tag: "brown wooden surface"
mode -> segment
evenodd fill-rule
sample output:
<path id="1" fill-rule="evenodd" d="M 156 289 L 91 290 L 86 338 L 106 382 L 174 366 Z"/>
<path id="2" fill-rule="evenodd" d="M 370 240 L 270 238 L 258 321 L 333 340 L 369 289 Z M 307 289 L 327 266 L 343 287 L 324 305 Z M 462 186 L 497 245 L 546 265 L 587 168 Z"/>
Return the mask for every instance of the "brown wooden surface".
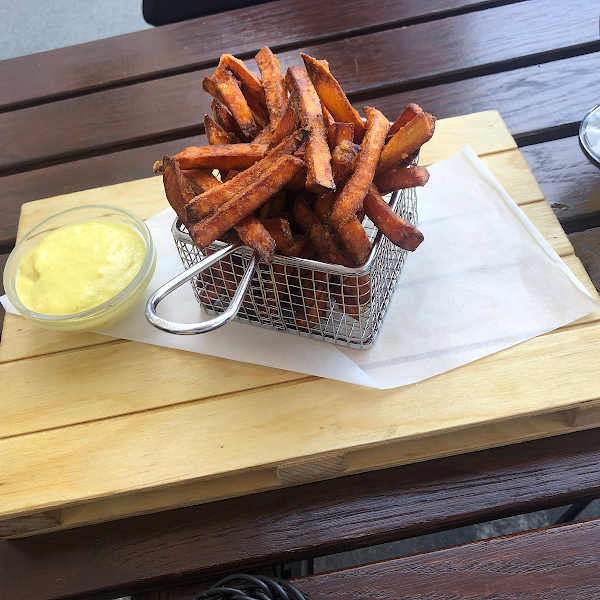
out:
<path id="1" fill-rule="evenodd" d="M 361 98 L 372 99 L 389 91 L 441 82 L 445 78 L 460 78 L 461 73 L 483 74 L 494 66 L 505 69 L 508 61 L 514 66 L 548 52 L 557 59 L 564 53 L 590 45 L 599 47 L 596 8 L 585 0 L 573 0 L 567 12 L 553 0 L 531 0 L 399 29 L 393 29 L 301 48 L 309 54 L 327 58 L 332 71 L 351 98 L 360 92 Z M 208 70 L 184 74 L 21 110 L 0 114 L 0 169 L 6 172 L 51 160 L 64 159 L 83 153 L 94 152 L 159 138 L 166 135 L 183 137 L 200 132 L 203 115 L 209 111 L 209 96 L 200 88 L 200 80 Z M 297 49 L 277 54 L 283 69 L 302 63 Z M 90 135 L 90 126 L 100 122 L 104 124 Z M 431 39 L 436 40 L 436 52 L 431 51 Z"/>
<path id="2" fill-rule="evenodd" d="M 219 502 L 12 541 L 0 540 L 0 588 L 10 600 L 25 598 L 19 590 L 28 589 L 27 600 L 39 600 L 67 596 L 91 597 L 105 593 L 116 595 L 137 589 L 175 585 L 189 579 L 210 576 L 223 570 L 245 570 L 375 544 L 552 506 L 600 494 L 600 450 L 597 430 L 579 433 L 381 471 Z"/>
<path id="3" fill-rule="evenodd" d="M 12 59 L 0 62 L 0 108 L 7 109 L 139 80 L 187 71 L 216 64 L 221 54 L 226 52 L 244 56 L 256 53 L 266 43 L 275 51 L 302 43 L 314 43 L 333 37 L 349 37 L 372 29 L 396 27 L 499 4 L 509 4 L 518 0 L 405 0 L 400 3 L 393 0 L 382 0 L 365 8 L 363 0 L 331 0 L 326 3 L 315 0 L 299 3 L 295 0 L 282 0 L 266 5 L 253 6 L 158 28 Z"/>
<path id="4" fill-rule="evenodd" d="M 152 176 L 152 167 L 154 162 L 161 159 L 165 154 L 173 154 L 188 146 L 206 144 L 206 137 L 202 135 L 102 155 L 8 176 L 1 178 L 0 225 L 0 248 L 14 244 L 21 205 L 27 202 L 39 199 L 148 177 Z"/>
<path id="5" fill-rule="evenodd" d="M 568 232 L 574 227 L 586 228 L 588 222 L 600 214 L 600 169 L 588 160 L 582 150 L 577 136 L 565 138 L 524 147 L 520 149 L 533 172 L 546 198 L 556 215 Z"/>
<path id="6" fill-rule="evenodd" d="M 596 227 L 580 232 L 568 235 L 578 257 L 589 274 L 597 289 L 600 290 L 600 227 Z"/>
<path id="7" fill-rule="evenodd" d="M 600 69 L 600 52 L 587 54 L 482 76 L 463 79 L 449 83 L 424 87 L 377 98 L 376 105 L 386 114 L 391 114 L 411 102 L 416 102 L 440 118 L 445 118 L 489 109 L 499 110 L 511 133 L 520 145 L 570 134 L 576 134 L 580 122 L 585 114 L 599 102 L 597 74 Z"/>
<path id="8" fill-rule="evenodd" d="M 500 599 L 538 600 L 542 599 L 587 600 L 600 597 L 600 519 L 585 522 L 544 529 L 529 533 L 476 542 L 466 545 L 300 579 L 293 582 L 303 591 L 311 595 L 314 600 L 333 598 L 348 600 L 368 598 L 403 600 L 434 600 L 459 598 L 463 600 Z M 165 600 L 173 596 L 153 596 L 147 600 Z"/>

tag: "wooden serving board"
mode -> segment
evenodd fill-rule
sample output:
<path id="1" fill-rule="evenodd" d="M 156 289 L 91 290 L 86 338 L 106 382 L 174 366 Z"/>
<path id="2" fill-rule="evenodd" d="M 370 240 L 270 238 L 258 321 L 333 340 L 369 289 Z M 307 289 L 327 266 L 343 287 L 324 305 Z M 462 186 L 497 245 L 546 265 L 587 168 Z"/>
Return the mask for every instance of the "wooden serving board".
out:
<path id="1" fill-rule="evenodd" d="M 596 374 L 600 355 L 600 310 L 565 327 L 422 382 L 390 390 L 376 390 L 295 373 L 97 335 L 53 332 L 39 329 L 17 316 L 6 314 L 0 350 L 0 536 L 16 537 L 229 497 L 560 434 L 600 425 L 600 380 Z M 422 149 L 422 165 L 440 161 L 469 144 L 588 289 L 597 297 L 593 286 L 498 113 L 492 111 L 438 121 L 435 138 Z M 146 219 L 166 207 L 160 178 L 152 178 L 24 204 L 20 221 L 20 235 L 49 215 L 70 206 L 99 202 L 125 206 Z"/>

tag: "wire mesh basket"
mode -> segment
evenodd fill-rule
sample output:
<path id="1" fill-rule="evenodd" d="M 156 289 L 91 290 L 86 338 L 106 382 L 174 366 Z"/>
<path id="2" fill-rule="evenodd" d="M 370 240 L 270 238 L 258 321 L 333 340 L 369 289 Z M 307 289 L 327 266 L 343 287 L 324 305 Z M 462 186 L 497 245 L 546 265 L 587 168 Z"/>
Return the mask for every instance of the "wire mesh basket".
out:
<path id="1" fill-rule="evenodd" d="M 364 266 L 352 268 L 305 259 L 275 255 L 271 266 L 258 262 L 249 247 L 216 241 L 203 251 L 196 247 L 182 223 L 177 220 L 172 227 L 172 233 L 182 261 L 187 271 L 158 290 L 149 300 L 146 315 L 150 322 L 163 330 L 181 334 L 198 333 L 212 330 L 233 318 L 239 321 L 355 348 L 367 348 L 373 345 L 382 322 L 397 280 L 404 264 L 407 252 L 395 246 L 377 230 L 371 221 L 365 217 L 364 226 L 374 246 Z M 205 311 L 219 317 L 207 322 L 186 326 L 166 321 L 156 315 L 155 308 L 161 299 L 190 278 L 197 301 Z M 417 201 L 415 189 L 405 189 L 391 195 L 390 206 L 404 221 L 417 226 Z"/>

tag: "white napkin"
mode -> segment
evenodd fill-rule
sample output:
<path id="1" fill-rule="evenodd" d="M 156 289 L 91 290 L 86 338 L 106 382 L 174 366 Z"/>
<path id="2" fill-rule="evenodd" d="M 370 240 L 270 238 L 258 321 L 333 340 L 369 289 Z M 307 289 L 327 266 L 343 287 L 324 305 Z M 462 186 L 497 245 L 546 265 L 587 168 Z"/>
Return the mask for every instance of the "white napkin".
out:
<path id="1" fill-rule="evenodd" d="M 175 214 L 169 209 L 146 221 L 157 247 L 158 259 L 156 271 L 144 299 L 125 320 L 98 332 L 106 335 L 310 374 L 376 388 L 385 389 L 414 383 L 444 372 L 557 328 L 594 311 L 598 304 L 500 185 L 469 147 L 454 156 L 429 168 L 431 177 L 427 185 L 418 190 L 419 227 L 426 239 L 416 252 L 409 254 L 377 339 L 370 350 L 354 350 L 298 336 L 236 322 L 232 322 L 213 332 L 194 336 L 179 336 L 159 331 L 147 323 L 144 316 L 145 301 L 154 290 L 183 270 L 169 230 Z M 186 284 L 160 304 L 159 311 L 164 318 L 189 323 L 208 318 L 199 308 L 190 285 Z M 0 300 L 8 312 L 16 312 L 4 295 Z"/>

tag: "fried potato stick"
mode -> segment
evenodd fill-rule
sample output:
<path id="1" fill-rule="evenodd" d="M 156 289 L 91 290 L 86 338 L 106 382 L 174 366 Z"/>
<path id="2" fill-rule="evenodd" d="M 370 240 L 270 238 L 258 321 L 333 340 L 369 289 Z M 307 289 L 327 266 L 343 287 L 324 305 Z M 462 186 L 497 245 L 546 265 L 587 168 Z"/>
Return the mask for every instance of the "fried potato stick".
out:
<path id="1" fill-rule="evenodd" d="M 248 141 L 252 138 L 245 137 L 238 124 L 223 104 L 216 99 L 211 102 L 211 109 L 213 113 L 215 121 L 228 133 L 233 133 L 240 141 Z"/>
<path id="2" fill-rule="evenodd" d="M 218 186 L 222 183 L 212 173 L 210 169 L 191 169 L 182 171 L 187 180 L 191 183 L 193 188 L 195 187 L 198 191 L 199 194 Z"/>
<path id="3" fill-rule="evenodd" d="M 354 158 L 360 151 L 360 146 L 346 140 L 342 140 L 335 148 L 332 154 L 332 172 L 336 186 L 341 189 L 351 174 L 350 166 Z M 335 199 L 335 192 L 327 192 L 319 196 L 314 206 L 314 212 L 322 223 L 326 223 L 329 214 L 333 206 Z"/>
<path id="4" fill-rule="evenodd" d="M 429 181 L 429 172 L 425 167 L 413 166 L 399 166 L 386 172 L 375 180 L 374 182 L 381 194 L 386 194 L 392 191 L 415 187 L 422 187 Z"/>
<path id="5" fill-rule="evenodd" d="M 355 169 L 336 199 L 328 221 L 334 229 L 338 229 L 361 209 L 363 200 L 372 182 L 376 166 L 385 140 L 385 136 L 390 126 L 389 122 L 382 113 L 372 107 L 365 107 L 364 111 L 367 116 L 367 126 L 361 152 L 357 155 Z"/>
<path id="6" fill-rule="evenodd" d="M 254 58 L 260 71 L 266 104 L 269 115 L 270 121 L 273 122 L 280 117 L 286 107 L 287 98 L 287 94 L 279 62 L 268 46 L 264 46 Z"/>
<path id="7" fill-rule="evenodd" d="M 299 257 L 302 252 L 304 247 L 306 243 L 306 237 L 301 235 L 294 236 L 292 245 L 287 249 L 281 249 L 279 252 L 284 255 L 290 257 Z"/>
<path id="8" fill-rule="evenodd" d="M 393 136 L 399 129 L 403 127 L 418 114 L 423 114 L 423 111 L 419 105 L 412 103 L 410 103 L 399 116 L 392 126 L 388 132 L 388 137 Z"/>
<path id="9" fill-rule="evenodd" d="M 272 262 L 274 252 L 276 248 L 276 241 L 260 221 L 250 214 L 235 225 L 235 229 L 243 243 L 250 247 L 257 252 L 261 260 L 268 264 Z"/>
<path id="10" fill-rule="evenodd" d="M 307 55 L 301 53 L 306 69 L 310 78 L 314 85 L 318 95 L 327 109 L 332 115 L 336 122 L 341 122 L 352 123 L 354 126 L 355 141 L 360 144 L 365 132 L 365 126 L 358 112 L 350 103 L 338 82 L 321 62 Z"/>
<path id="11" fill-rule="evenodd" d="M 276 243 L 276 248 L 278 251 L 289 250 L 294 243 L 294 239 L 290 227 L 288 220 L 282 217 L 273 217 L 266 219 L 260 219 L 260 223 L 264 226 Z"/>
<path id="12" fill-rule="evenodd" d="M 293 208 L 293 215 L 297 224 L 307 236 L 316 249 L 319 256 L 322 261 L 334 264 L 348 265 L 348 261 L 345 260 L 342 253 L 335 243 L 331 234 L 327 231 L 303 198 L 296 198 Z"/>
<path id="13" fill-rule="evenodd" d="M 320 100 L 310 79 L 304 69 L 297 67 L 290 67 L 286 74 L 286 79 L 289 79 L 289 86 L 298 97 L 300 101 L 300 124 L 309 128 L 309 135 L 306 145 L 306 153 L 305 158 L 307 170 L 306 188 L 312 191 L 321 192 L 335 189 L 331 168 L 331 156 L 327 140 Z"/>
<path id="14" fill-rule="evenodd" d="M 184 176 L 176 160 L 167 155 L 163 159 L 162 163 L 163 167 L 163 183 L 167 200 L 177 214 L 180 220 L 187 226 L 187 219 L 186 206 L 194 197 L 194 193 L 190 184 Z"/>
<path id="15" fill-rule="evenodd" d="M 277 121 L 272 124 L 271 129 L 272 133 L 271 136 L 270 147 L 274 147 L 294 131 L 296 130 L 300 122 L 300 101 L 297 93 L 294 90 L 289 97 L 283 112 Z"/>
<path id="16" fill-rule="evenodd" d="M 354 125 L 351 123 L 335 122 L 329 126 L 327 135 L 328 137 L 328 143 L 332 151 L 344 140 L 352 142 L 354 138 Z"/>
<path id="17" fill-rule="evenodd" d="M 420 245 L 424 238 L 423 234 L 413 226 L 401 219 L 390 207 L 381 196 L 375 185 L 371 185 L 367 194 L 364 200 L 364 207 L 367 215 L 379 230 L 395 245 L 406 250 L 413 251 Z"/>
<path id="18" fill-rule="evenodd" d="M 285 184 L 304 168 L 304 162 L 299 158 L 292 156 L 282 156 L 264 174 L 250 185 L 242 192 L 234 197 L 216 210 L 212 215 L 192 226 L 190 233 L 194 243 L 199 247 L 203 249 L 261 206 L 270 196 L 282 189 Z"/>
<path id="19" fill-rule="evenodd" d="M 225 182 L 223 186 L 209 191 L 196 197 L 187 208 L 188 222 L 194 223 L 204 218 L 216 210 L 222 205 L 236 195 L 240 193 L 266 172 L 275 162 L 280 157 L 293 154 L 304 142 L 308 134 L 307 130 L 299 130 L 282 142 L 264 158 L 246 170 L 241 172 Z"/>
<path id="20" fill-rule="evenodd" d="M 433 136 L 435 125 L 435 118 L 426 112 L 415 116 L 390 139 L 381 152 L 378 165 L 376 171 L 376 176 L 378 177 L 390 169 L 397 163 L 406 158 L 418 149 Z"/>
<path id="21" fill-rule="evenodd" d="M 255 121 L 254 116 L 245 97 L 242 92 L 237 81 L 230 71 L 222 69 L 217 69 L 213 75 L 209 77 L 204 77 L 202 84 L 203 89 L 225 105 L 239 126 L 244 135 L 248 137 L 254 137 L 258 132 L 258 127 Z"/>
<path id="22" fill-rule="evenodd" d="M 208 115 L 205 115 L 204 122 L 205 131 L 209 145 L 225 145 L 239 143 L 239 140 L 235 134 L 229 133 L 224 129 Z"/>
<path id="23" fill-rule="evenodd" d="M 338 232 L 342 239 L 347 251 L 355 262 L 359 266 L 365 263 L 369 256 L 371 251 L 372 245 L 364 228 L 356 216 L 345 222 L 339 229 Z"/>
<path id="24" fill-rule="evenodd" d="M 243 61 L 230 54 L 224 54 L 220 57 L 219 67 L 230 70 L 235 76 L 239 82 L 243 92 L 246 91 L 250 94 L 259 102 L 262 107 L 266 106 L 265 93 L 260 79 L 247 67 Z"/>
<path id="25" fill-rule="evenodd" d="M 177 160 L 181 168 L 186 169 L 202 168 L 219 169 L 245 169 L 251 166 L 265 155 L 268 149 L 267 145 L 257 145 L 244 143 L 236 144 L 209 146 L 189 147 L 173 157 Z"/>

